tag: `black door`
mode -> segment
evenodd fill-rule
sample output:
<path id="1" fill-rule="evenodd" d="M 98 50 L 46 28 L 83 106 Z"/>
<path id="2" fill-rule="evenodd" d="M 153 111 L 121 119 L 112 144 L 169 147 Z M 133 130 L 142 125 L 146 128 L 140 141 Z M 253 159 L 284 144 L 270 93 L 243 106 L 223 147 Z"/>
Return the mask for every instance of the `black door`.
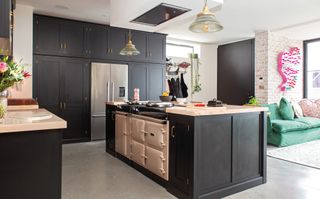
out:
<path id="1" fill-rule="evenodd" d="M 192 173 L 193 165 L 193 132 L 191 131 L 192 127 L 190 125 L 191 122 L 181 117 L 180 118 L 174 117 L 170 115 L 170 127 L 169 150 L 170 148 L 169 155 L 169 182 L 171 187 L 178 190 L 185 195 L 190 196 L 192 187 L 191 187 L 193 171 Z"/>
<path id="2" fill-rule="evenodd" d="M 101 25 L 91 25 L 87 27 L 86 28 L 86 52 L 85 52 L 88 57 L 99 59 L 104 59 L 108 57 L 108 37 L 109 29 L 107 26 Z"/>
<path id="3" fill-rule="evenodd" d="M 62 54 L 63 44 L 60 37 L 60 25 L 61 21 L 58 19 L 42 16 L 35 16 L 34 25 L 34 48 L 35 54 L 56 55 L 60 55 Z"/>
<path id="4" fill-rule="evenodd" d="M 140 100 L 147 100 L 147 78 L 148 74 L 147 65 L 144 63 L 130 63 L 129 68 L 129 98 L 133 98 L 133 93 L 134 95 L 133 89 L 135 88 L 139 88 L 140 90 Z"/>
<path id="5" fill-rule="evenodd" d="M 132 31 L 132 41 L 135 46 L 140 53 L 139 55 L 134 56 L 130 57 L 130 60 L 137 61 L 145 61 L 147 57 L 147 33 L 139 31 Z"/>
<path id="6" fill-rule="evenodd" d="M 60 74 L 60 67 L 61 63 L 59 58 L 43 56 L 34 56 L 33 78 L 34 98 L 38 100 L 40 108 L 44 108 L 56 115 L 60 115 L 60 108 L 61 104 L 60 97 L 60 85 L 61 81 Z"/>
<path id="7" fill-rule="evenodd" d="M 65 139 L 74 139 L 89 138 L 89 127 L 88 123 L 90 118 L 88 110 L 89 98 L 89 90 L 87 85 L 89 81 L 89 63 L 80 59 L 72 59 L 66 58 L 62 60 L 61 78 L 63 78 L 60 96 L 61 96 L 62 104 L 61 117 L 67 121 L 68 127 L 64 132 L 63 137 Z"/>
<path id="8" fill-rule="evenodd" d="M 72 56 L 82 57 L 85 53 L 84 52 L 84 39 L 85 33 L 84 24 L 79 22 L 71 21 L 63 21 L 61 24 L 61 36 L 63 47 L 63 52 L 65 55 Z"/>
<path id="9" fill-rule="evenodd" d="M 9 38 L 10 36 L 10 18 L 11 4 L 11 0 L 1 0 L 0 5 L 0 37 Z"/>
<path id="10" fill-rule="evenodd" d="M 112 106 L 106 105 L 106 151 L 111 153 L 115 152 L 115 106 Z"/>
<path id="11" fill-rule="evenodd" d="M 157 34 L 153 33 L 149 33 L 148 36 L 148 48 L 147 57 L 148 55 L 148 60 L 155 63 L 164 63 L 166 58 L 165 46 L 166 44 L 166 39 L 165 35 Z"/>
<path id="12" fill-rule="evenodd" d="M 218 99 L 219 99 L 228 104 L 241 105 L 245 104 L 248 100 L 250 96 L 254 96 L 254 40 L 248 40 L 235 43 L 223 45 L 218 47 Z"/>
<path id="13" fill-rule="evenodd" d="M 148 92 L 147 91 L 148 96 L 148 100 L 159 100 L 159 97 L 165 89 L 165 65 L 159 64 L 148 64 L 148 82 L 147 86 Z"/>
<path id="14" fill-rule="evenodd" d="M 108 55 L 110 59 L 121 60 L 129 59 L 126 57 L 128 56 L 123 56 L 119 54 L 120 52 L 125 46 L 127 39 L 127 32 L 125 29 L 115 28 L 110 28 L 109 34 L 110 32 L 109 39 L 109 53 Z"/>

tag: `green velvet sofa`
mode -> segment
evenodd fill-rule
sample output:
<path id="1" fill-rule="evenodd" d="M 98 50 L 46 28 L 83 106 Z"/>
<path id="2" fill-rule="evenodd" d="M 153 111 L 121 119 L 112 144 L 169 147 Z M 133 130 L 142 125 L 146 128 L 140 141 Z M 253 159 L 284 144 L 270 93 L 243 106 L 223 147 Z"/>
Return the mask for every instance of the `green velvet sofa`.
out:
<path id="1" fill-rule="evenodd" d="M 284 120 L 281 115 L 278 106 L 275 102 L 274 104 L 263 105 L 269 108 L 268 120 L 268 124 L 267 139 L 269 144 L 281 147 L 299 144 L 311 141 L 320 139 L 320 119 L 316 118 L 309 117 L 295 118 L 292 120 Z"/>

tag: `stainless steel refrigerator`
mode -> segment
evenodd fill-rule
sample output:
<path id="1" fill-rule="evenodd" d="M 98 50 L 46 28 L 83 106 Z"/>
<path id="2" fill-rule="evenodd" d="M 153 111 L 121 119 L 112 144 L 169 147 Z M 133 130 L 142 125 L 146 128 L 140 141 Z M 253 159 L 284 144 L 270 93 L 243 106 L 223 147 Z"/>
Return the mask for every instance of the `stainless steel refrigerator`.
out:
<path id="1" fill-rule="evenodd" d="M 128 66 L 126 65 L 113 64 L 99 63 L 92 63 L 91 80 L 91 140 L 98 140 L 105 139 L 106 126 L 105 123 L 106 121 L 105 104 L 108 101 L 126 101 L 128 98 Z"/>

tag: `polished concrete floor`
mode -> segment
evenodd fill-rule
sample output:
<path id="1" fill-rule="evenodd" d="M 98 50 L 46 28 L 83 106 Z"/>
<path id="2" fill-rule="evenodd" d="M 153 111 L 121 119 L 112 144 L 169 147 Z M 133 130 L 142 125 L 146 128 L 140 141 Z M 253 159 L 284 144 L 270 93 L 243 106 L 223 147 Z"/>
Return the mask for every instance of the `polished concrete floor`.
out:
<path id="1" fill-rule="evenodd" d="M 119 160 L 105 153 L 104 148 L 104 142 L 89 142 L 91 143 L 69 144 L 63 146 L 63 185 L 62 189 L 63 195 L 62 199 L 166 199 L 175 198 L 162 187 Z M 240 193 L 227 197 L 227 199 L 320 199 L 320 170 L 310 168 L 279 160 L 268 157 L 268 183 Z"/>

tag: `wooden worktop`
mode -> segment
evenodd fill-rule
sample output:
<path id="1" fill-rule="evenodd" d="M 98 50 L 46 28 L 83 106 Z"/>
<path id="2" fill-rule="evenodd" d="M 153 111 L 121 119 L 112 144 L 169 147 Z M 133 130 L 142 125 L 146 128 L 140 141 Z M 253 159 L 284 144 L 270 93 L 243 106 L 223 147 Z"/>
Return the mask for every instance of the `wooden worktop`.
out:
<path id="1" fill-rule="evenodd" d="M 67 127 L 67 122 L 48 111 L 44 109 L 37 109 L 33 110 L 28 110 L 12 111 L 8 111 L 6 119 L 1 123 L 0 124 L 0 133 L 24 132 L 25 132 L 45 130 L 62 129 L 63 129 Z"/>
<path id="2" fill-rule="evenodd" d="M 242 106 L 226 105 L 223 107 L 196 107 L 192 106 L 182 107 L 177 107 L 167 108 L 166 111 L 168 113 L 191 116 L 201 116 L 216 115 L 231 114 L 244 113 L 255 112 L 259 112 L 268 111 L 268 108 L 264 107 L 248 106 Z"/>

